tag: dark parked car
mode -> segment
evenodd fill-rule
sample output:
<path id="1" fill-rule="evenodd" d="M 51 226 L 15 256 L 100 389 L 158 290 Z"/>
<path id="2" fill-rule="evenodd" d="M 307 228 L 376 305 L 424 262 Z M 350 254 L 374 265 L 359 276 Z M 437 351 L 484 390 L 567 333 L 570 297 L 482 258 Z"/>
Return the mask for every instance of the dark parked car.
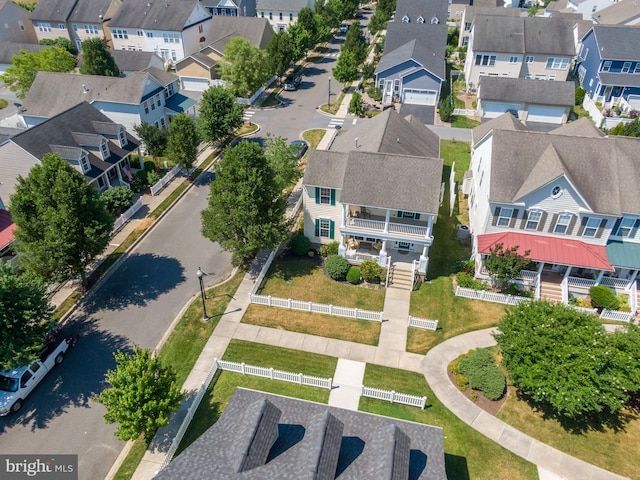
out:
<path id="1" fill-rule="evenodd" d="M 303 157 L 307 151 L 309 147 L 308 143 L 306 141 L 300 140 L 295 140 L 290 143 L 290 145 L 294 146 L 298 149 L 298 153 L 297 158 L 299 159 Z"/>
<path id="2" fill-rule="evenodd" d="M 291 75 L 286 78 L 286 79 L 284 83 L 284 90 L 287 91 L 295 91 L 300 84 L 301 82 L 301 76 L 299 75 Z"/>

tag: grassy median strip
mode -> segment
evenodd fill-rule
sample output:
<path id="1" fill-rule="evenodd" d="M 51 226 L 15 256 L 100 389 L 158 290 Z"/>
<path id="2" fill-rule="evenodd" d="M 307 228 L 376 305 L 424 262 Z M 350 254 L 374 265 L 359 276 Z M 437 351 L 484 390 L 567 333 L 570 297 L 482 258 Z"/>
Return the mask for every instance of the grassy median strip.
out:
<path id="1" fill-rule="evenodd" d="M 308 142 L 310 150 L 316 149 L 318 145 L 326 133 L 326 129 L 311 129 L 303 132 L 302 136 L 304 140 Z"/>
<path id="2" fill-rule="evenodd" d="M 359 410 L 425 424 L 442 427 L 444 436 L 445 464 L 448 478 L 465 480 L 472 479 L 476 480 L 503 479 L 517 480 L 522 479 L 538 480 L 538 474 L 535 466 L 505 449 L 464 423 L 440 403 L 426 383 L 424 376 L 418 373 L 374 365 L 367 364 L 363 383 L 371 387 L 427 397 L 427 405 L 424 410 L 414 407 L 368 398 L 361 397 Z"/>

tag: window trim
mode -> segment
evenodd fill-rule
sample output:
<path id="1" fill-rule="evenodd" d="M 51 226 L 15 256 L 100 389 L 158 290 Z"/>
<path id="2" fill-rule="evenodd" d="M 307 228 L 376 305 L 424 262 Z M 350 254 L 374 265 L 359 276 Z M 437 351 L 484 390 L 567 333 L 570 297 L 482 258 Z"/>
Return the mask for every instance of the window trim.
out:
<path id="1" fill-rule="evenodd" d="M 530 210 L 528 213 L 527 218 L 525 222 L 524 229 L 527 230 L 537 231 L 539 229 L 540 225 L 543 215 L 543 210 Z M 531 228 L 530 224 L 533 225 L 535 222 L 535 227 Z M 533 219 L 534 216 L 538 216 L 537 219 Z"/>
<path id="2" fill-rule="evenodd" d="M 501 227 L 508 227 L 510 226 L 513 215 L 514 208 L 510 207 L 501 208 L 496 222 L 496 226 Z M 504 224 L 500 222 L 505 220 Z M 508 211 L 508 215 L 504 214 Z"/>
<path id="3" fill-rule="evenodd" d="M 331 238 L 330 234 L 331 232 L 331 219 L 323 218 L 319 218 L 318 221 L 318 237 L 321 238 Z"/>
<path id="4" fill-rule="evenodd" d="M 630 238 L 634 227 L 636 222 L 636 219 L 629 217 L 623 217 L 621 220 L 615 233 L 615 235 L 621 237 L 626 238 Z M 630 222 L 629 226 L 625 225 L 624 226 L 625 222 Z M 623 229 L 628 231 L 625 233 L 623 233 Z"/>
<path id="5" fill-rule="evenodd" d="M 573 214 L 566 212 L 558 214 L 556 222 L 553 229 L 553 234 L 562 234 L 566 235 L 572 220 Z M 557 227 L 564 227 L 564 231 L 559 231 Z"/>
<path id="6" fill-rule="evenodd" d="M 612 65 L 612 61 L 608 60 L 606 61 L 604 61 L 601 70 L 601 72 L 609 72 L 611 68 Z"/>
<path id="7" fill-rule="evenodd" d="M 530 63 L 534 63 L 535 60 L 535 56 L 530 56 L 530 55 L 525 57 L 525 63 L 530 64 Z"/>
<path id="8" fill-rule="evenodd" d="M 595 238 L 599 227 L 601 222 L 601 219 L 597 217 L 588 217 L 582 233 L 583 238 L 584 237 Z M 593 221 L 594 223 L 595 221 L 596 226 L 590 226 L 589 223 Z M 593 230 L 593 234 L 587 233 L 592 230 Z"/>
<path id="9" fill-rule="evenodd" d="M 621 71 L 621 73 L 629 73 L 631 68 L 632 62 L 628 61 L 625 61 L 623 64 Z"/>
<path id="10" fill-rule="evenodd" d="M 509 64 L 517 64 L 518 62 L 518 56 L 513 55 L 509 57 Z"/>
<path id="11" fill-rule="evenodd" d="M 330 205 L 331 203 L 331 188 L 325 187 L 318 187 L 319 189 L 319 202 L 317 203 L 321 204 Z"/>

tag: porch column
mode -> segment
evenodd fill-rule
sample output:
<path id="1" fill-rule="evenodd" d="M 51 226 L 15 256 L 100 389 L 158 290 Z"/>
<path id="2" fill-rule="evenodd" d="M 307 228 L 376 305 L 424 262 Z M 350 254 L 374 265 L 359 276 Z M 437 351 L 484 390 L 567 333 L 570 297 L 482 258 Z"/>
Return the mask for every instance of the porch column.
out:
<path id="1" fill-rule="evenodd" d="M 539 276 L 542 272 L 544 268 L 544 262 L 540 262 L 537 272 Z"/>
<path id="2" fill-rule="evenodd" d="M 386 211 L 385 218 L 384 233 L 388 233 L 389 229 L 390 214 L 390 210 L 388 208 Z"/>
<path id="3" fill-rule="evenodd" d="M 122 176 L 121 169 L 119 164 L 116 165 L 116 170 L 118 177 L 119 182 L 122 183 L 128 184 L 129 183 L 125 182 Z"/>
<path id="4" fill-rule="evenodd" d="M 635 270 L 632 275 L 630 279 L 628 285 L 627 283 L 627 288 L 631 288 L 630 287 L 636 280 L 638 274 L 638 270 Z"/>
<path id="5" fill-rule="evenodd" d="M 144 164 L 142 152 L 140 147 L 138 147 L 137 152 L 139 164 L 140 169 L 143 170 L 144 170 Z"/>
<path id="6" fill-rule="evenodd" d="M 378 261 L 379 265 L 386 265 L 388 256 L 387 249 L 387 240 L 383 240 L 381 249 L 379 253 L 379 257 Z"/>
<path id="7" fill-rule="evenodd" d="M 423 250 L 419 260 L 418 271 L 421 274 L 426 274 L 427 267 L 428 263 L 428 246 L 424 245 L 426 246 L 423 246 Z"/>
<path id="8" fill-rule="evenodd" d="M 347 204 L 343 203 L 342 206 L 342 211 L 341 226 L 343 229 L 346 225 L 347 211 Z"/>
<path id="9" fill-rule="evenodd" d="M 341 256 L 346 257 L 346 251 L 347 251 L 345 239 L 345 235 L 341 233 L 340 238 L 340 242 L 338 254 Z"/>
<path id="10" fill-rule="evenodd" d="M 106 171 L 103 175 L 105 179 L 108 189 L 111 189 L 112 187 L 112 186 L 109 179 L 109 176 Z"/>
<path id="11" fill-rule="evenodd" d="M 429 215 L 428 224 L 428 232 L 426 236 L 427 237 L 432 237 L 433 221 L 433 215 Z"/>
<path id="12" fill-rule="evenodd" d="M 571 272 L 573 267 L 572 266 L 568 266 L 568 267 L 564 275 L 564 278 L 568 278 L 570 276 L 570 272 Z"/>
<path id="13" fill-rule="evenodd" d="M 599 285 L 602 280 L 604 276 L 605 271 L 603 270 L 601 270 L 597 277 L 595 281 L 595 285 Z"/>

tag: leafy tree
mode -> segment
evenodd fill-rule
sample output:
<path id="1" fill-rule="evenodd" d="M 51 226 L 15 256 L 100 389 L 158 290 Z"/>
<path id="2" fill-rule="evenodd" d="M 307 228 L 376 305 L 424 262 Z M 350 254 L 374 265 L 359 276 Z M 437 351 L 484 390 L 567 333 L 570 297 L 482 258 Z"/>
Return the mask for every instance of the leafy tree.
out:
<path id="1" fill-rule="evenodd" d="M 353 53 L 354 56 L 358 65 L 362 63 L 366 59 L 367 53 L 367 43 L 363 32 L 358 21 L 354 21 L 350 26 L 347 32 L 345 40 L 341 50 L 341 55 L 346 51 Z"/>
<path id="2" fill-rule="evenodd" d="M 85 270 L 107 246 L 113 225 L 113 218 L 100 198 L 97 190 L 86 182 L 85 177 L 58 155 L 49 153 L 44 156 L 41 163 L 34 166 L 26 178 L 20 177 L 10 201 L 10 211 L 14 222 L 18 227 L 15 233 L 17 251 L 20 255 L 20 266 L 29 273 L 35 274 L 47 281 L 64 281 L 72 279 L 80 275 L 83 285 L 87 285 Z"/>
<path id="3" fill-rule="evenodd" d="M 330 0 L 326 3 L 322 0 L 316 0 L 315 9 L 316 14 L 322 17 L 324 25 L 326 25 L 329 29 L 338 27 L 343 19 L 341 15 L 341 11 L 340 0 Z"/>
<path id="4" fill-rule="evenodd" d="M 181 169 L 191 169 L 197 157 L 198 148 L 200 140 L 194 120 L 188 115 L 182 113 L 173 117 L 169 127 L 169 134 L 166 152 L 168 158 L 178 164 Z"/>
<path id="5" fill-rule="evenodd" d="M 31 12 L 33 12 L 37 6 L 37 2 L 30 2 L 16 1 L 18 2 L 13 2 L 15 3 L 19 6 Z"/>
<path id="6" fill-rule="evenodd" d="M 253 45 L 243 37 L 237 36 L 231 39 L 224 49 L 224 56 L 223 61 L 220 67 L 221 78 L 229 83 L 229 87 L 233 94 L 240 97 L 248 97 L 255 92 L 266 82 L 270 75 L 269 69 L 270 65 L 264 51 Z"/>
<path id="7" fill-rule="evenodd" d="M 202 212 L 202 232 L 205 237 L 220 244 L 222 248 L 232 253 L 232 262 L 236 265 L 242 264 L 251 258 L 261 249 L 275 247 L 286 238 L 287 226 L 284 219 L 287 198 L 274 178 L 274 173 L 268 162 L 263 149 L 255 143 L 243 141 L 237 145 L 227 149 L 223 159 L 215 165 L 216 181 L 211 183 L 208 208 Z"/>
<path id="8" fill-rule="evenodd" d="M 24 365 L 37 357 L 43 345 L 44 336 L 48 329 L 47 321 L 53 309 L 49 303 L 46 293 L 46 284 L 36 277 L 28 274 L 17 274 L 10 265 L 0 261 L 0 370 L 7 370 L 13 367 Z"/>
<path id="9" fill-rule="evenodd" d="M 554 414 L 566 425 L 576 429 L 576 422 L 587 425 L 597 421 L 608 421 L 607 416 L 618 413 L 625 405 L 631 393 L 640 391 L 640 358 L 637 354 L 640 348 L 640 331 L 637 325 L 629 325 L 626 331 L 607 334 L 596 316 L 577 311 L 567 306 L 544 301 L 532 301 L 522 303 L 507 312 L 498 325 L 499 332 L 495 337 L 500 347 L 504 365 L 509 373 L 511 383 L 535 404 Z"/>
<path id="10" fill-rule="evenodd" d="M 270 71 L 280 77 L 284 75 L 294 58 L 294 48 L 291 37 L 288 31 L 282 30 L 274 34 L 274 35 L 266 48 L 267 56 Z"/>
<path id="11" fill-rule="evenodd" d="M 611 135 L 625 136 L 632 137 L 640 137 L 640 116 L 630 122 L 626 123 L 620 123 L 615 127 L 607 132 Z"/>
<path id="12" fill-rule="evenodd" d="M 450 122 L 453 116 L 453 111 L 454 109 L 451 101 L 451 97 L 452 96 L 448 95 L 441 99 L 438 108 L 438 112 L 440 117 L 443 122 Z"/>
<path id="13" fill-rule="evenodd" d="M 297 146 L 293 145 L 287 145 L 286 140 L 281 137 L 274 137 L 267 133 L 267 140 L 264 153 L 270 166 L 274 173 L 274 182 L 281 191 L 295 183 L 303 175 L 303 171 L 298 168 L 299 162 Z"/>
<path id="14" fill-rule="evenodd" d="M 144 144 L 148 153 L 153 157 L 157 157 L 164 156 L 167 147 L 168 139 L 168 130 L 160 128 L 154 124 L 143 122 L 139 125 L 134 124 L 134 130 L 136 134 Z"/>
<path id="15" fill-rule="evenodd" d="M 164 366 L 157 357 L 152 357 L 149 350 L 134 346 L 133 355 L 119 351 L 114 353 L 116 368 L 106 373 L 106 381 L 111 387 L 104 390 L 95 397 L 96 401 L 104 405 L 106 409 L 104 416 L 106 423 L 119 423 L 115 435 L 122 440 L 134 440 L 142 434 L 149 441 L 158 429 L 168 424 L 171 414 L 179 408 L 183 396 L 176 382 L 176 374 L 172 368 Z"/>
<path id="16" fill-rule="evenodd" d="M 120 77 L 120 72 L 111 54 L 102 40 L 98 38 L 93 38 L 82 41 L 81 47 L 83 54 L 83 63 L 80 69 L 80 74 Z"/>
<path id="17" fill-rule="evenodd" d="M 364 114 L 364 110 L 361 93 L 354 91 L 349 105 L 349 111 L 354 114 L 358 116 Z"/>
<path id="18" fill-rule="evenodd" d="M 370 79 L 374 78 L 375 74 L 375 71 L 376 67 L 374 63 L 365 63 L 362 68 L 362 74 L 364 79 Z"/>
<path id="19" fill-rule="evenodd" d="M 76 66 L 76 59 L 65 49 L 53 46 L 36 53 L 23 51 L 18 55 L 12 56 L 12 65 L 7 68 L 2 80 L 9 89 L 17 93 L 18 98 L 24 99 L 34 80 L 38 71 L 59 72 L 69 72 Z"/>
<path id="20" fill-rule="evenodd" d="M 78 54 L 78 50 L 76 46 L 67 38 L 63 37 L 59 37 L 55 39 L 41 39 L 39 42 L 40 45 L 46 45 L 59 47 L 64 49 L 72 55 L 75 56 Z"/>
<path id="21" fill-rule="evenodd" d="M 332 31 L 331 27 L 327 24 L 326 20 L 320 15 L 316 13 L 315 16 L 317 27 L 317 31 L 315 41 L 315 43 L 319 43 L 326 42 L 330 40 L 332 35 Z"/>
<path id="22" fill-rule="evenodd" d="M 317 31 L 318 27 L 314 13 L 309 7 L 303 7 L 299 12 L 297 22 L 309 33 L 311 38 L 315 42 L 317 35 Z"/>
<path id="23" fill-rule="evenodd" d="M 114 217 L 124 210 L 130 205 L 134 195 L 134 192 L 129 188 L 125 186 L 116 186 L 101 193 L 100 198 L 104 202 L 107 209 Z"/>
<path id="24" fill-rule="evenodd" d="M 336 63 L 336 66 L 332 70 L 333 75 L 339 82 L 344 83 L 356 80 L 358 77 L 358 63 L 353 53 L 349 51 L 342 51 L 342 52 Z"/>
<path id="25" fill-rule="evenodd" d="M 523 256 L 517 253 L 519 246 L 514 246 L 505 250 L 503 243 L 497 243 L 490 251 L 490 256 L 484 262 L 486 268 L 492 277 L 494 282 L 499 285 L 503 285 L 509 281 L 517 278 L 524 267 L 531 262 L 528 258 L 530 251 L 525 251 Z"/>
<path id="26" fill-rule="evenodd" d="M 217 142 L 225 143 L 231 136 L 243 123 L 243 110 L 241 106 L 235 103 L 235 99 L 232 93 L 228 90 L 221 86 L 215 86 L 208 89 L 204 92 L 202 97 L 199 114 L 197 121 L 197 128 L 203 140 L 214 143 Z"/>
<path id="27" fill-rule="evenodd" d="M 294 60 L 300 59 L 305 56 L 306 52 L 313 46 L 313 39 L 308 31 L 300 24 L 297 22 L 289 26 L 288 31 L 292 40 Z"/>

